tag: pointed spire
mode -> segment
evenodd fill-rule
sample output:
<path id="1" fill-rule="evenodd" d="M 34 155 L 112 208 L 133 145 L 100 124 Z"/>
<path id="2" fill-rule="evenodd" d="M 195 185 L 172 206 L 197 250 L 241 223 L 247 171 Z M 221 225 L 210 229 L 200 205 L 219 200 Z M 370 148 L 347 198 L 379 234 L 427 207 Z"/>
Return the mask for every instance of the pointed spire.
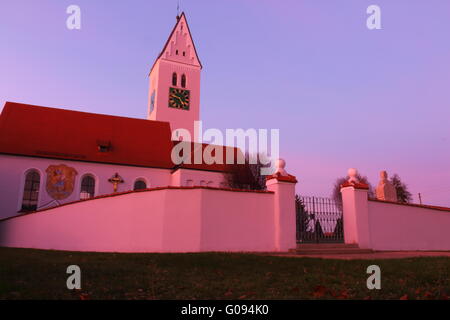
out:
<path id="1" fill-rule="evenodd" d="M 196 50 L 194 42 L 188 25 L 186 17 L 184 12 L 182 12 L 181 15 L 177 15 L 177 21 L 163 49 L 155 62 L 161 59 L 163 59 L 183 63 L 195 66 L 202 68 L 202 66 Z M 154 64 L 152 68 L 153 70 Z"/>

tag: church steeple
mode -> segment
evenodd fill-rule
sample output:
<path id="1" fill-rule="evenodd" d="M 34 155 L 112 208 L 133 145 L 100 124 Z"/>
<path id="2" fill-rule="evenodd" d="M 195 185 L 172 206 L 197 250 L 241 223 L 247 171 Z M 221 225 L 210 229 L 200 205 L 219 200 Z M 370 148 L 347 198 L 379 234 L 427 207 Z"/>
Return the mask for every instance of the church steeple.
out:
<path id="1" fill-rule="evenodd" d="M 176 23 L 168 39 L 150 71 L 150 80 L 149 103 L 148 118 L 152 120 L 167 121 L 171 123 L 172 130 L 180 129 L 184 129 L 188 130 L 193 138 L 193 122 L 199 119 L 200 73 L 202 66 L 195 47 L 185 14 L 183 12 L 177 19 Z"/>
<path id="2" fill-rule="evenodd" d="M 186 63 L 197 66 L 202 67 L 200 60 L 198 56 L 188 24 L 184 12 L 179 16 L 177 18 L 177 22 L 168 40 L 161 53 L 163 58 L 170 60 Z"/>

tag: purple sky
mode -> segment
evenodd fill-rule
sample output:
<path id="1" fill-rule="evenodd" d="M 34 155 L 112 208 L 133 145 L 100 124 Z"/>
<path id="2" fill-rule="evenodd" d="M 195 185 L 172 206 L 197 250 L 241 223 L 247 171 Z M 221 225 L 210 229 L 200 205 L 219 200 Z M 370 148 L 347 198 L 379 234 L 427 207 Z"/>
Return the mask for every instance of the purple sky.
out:
<path id="1" fill-rule="evenodd" d="M 186 13 L 203 66 L 201 101 L 201 116 L 205 127 L 224 128 L 279 128 L 281 137 L 281 156 L 287 160 L 287 171 L 299 177 L 297 192 L 306 195 L 329 196 L 334 179 L 344 175 L 349 167 L 355 167 L 376 186 L 380 169 L 399 174 L 416 198 L 420 191 L 425 203 L 450 206 L 450 0 L 348 0 L 336 1 L 314 0 L 183 0 L 182 7 Z M 92 112 L 144 118 L 147 110 L 148 71 L 162 48 L 175 22 L 177 0 L 130 1 L 90 0 L 1 0 L 0 5 L 0 105 L 12 101 Z M 72 4 L 80 5 L 82 12 L 82 30 L 72 32 L 66 28 L 66 8 Z M 372 4 L 380 5 L 382 12 L 382 30 L 368 30 L 366 26 L 366 8 Z"/>

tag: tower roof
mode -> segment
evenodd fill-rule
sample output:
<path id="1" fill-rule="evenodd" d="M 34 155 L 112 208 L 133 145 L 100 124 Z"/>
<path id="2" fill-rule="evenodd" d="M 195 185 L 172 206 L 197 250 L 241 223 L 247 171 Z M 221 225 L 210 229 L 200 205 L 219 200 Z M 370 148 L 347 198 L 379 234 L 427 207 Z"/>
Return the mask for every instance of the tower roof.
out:
<path id="1" fill-rule="evenodd" d="M 188 64 L 202 68 L 202 65 L 197 52 L 188 24 L 185 13 L 183 11 L 180 16 L 177 16 L 177 21 L 168 38 L 162 50 L 155 61 L 151 69 L 152 70 L 158 60 L 163 59 Z"/>

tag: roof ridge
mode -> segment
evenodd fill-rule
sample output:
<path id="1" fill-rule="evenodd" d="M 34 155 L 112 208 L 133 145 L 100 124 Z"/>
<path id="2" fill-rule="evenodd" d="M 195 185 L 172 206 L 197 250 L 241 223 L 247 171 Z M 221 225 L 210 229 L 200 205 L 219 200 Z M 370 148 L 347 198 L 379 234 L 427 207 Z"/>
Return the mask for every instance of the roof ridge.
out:
<path id="1" fill-rule="evenodd" d="M 68 109 L 52 107 L 37 105 L 27 104 L 18 102 L 6 101 L 3 109 L 4 111 L 8 105 L 25 107 L 38 108 L 51 110 L 55 110 L 65 112 L 79 113 L 89 115 L 93 115 L 112 118 L 128 119 L 133 120 L 145 121 L 149 121 L 163 123 L 170 123 L 167 121 L 154 120 L 150 120 L 143 118 L 138 118 L 123 116 L 116 115 L 112 115 L 101 113 L 83 111 Z"/>

